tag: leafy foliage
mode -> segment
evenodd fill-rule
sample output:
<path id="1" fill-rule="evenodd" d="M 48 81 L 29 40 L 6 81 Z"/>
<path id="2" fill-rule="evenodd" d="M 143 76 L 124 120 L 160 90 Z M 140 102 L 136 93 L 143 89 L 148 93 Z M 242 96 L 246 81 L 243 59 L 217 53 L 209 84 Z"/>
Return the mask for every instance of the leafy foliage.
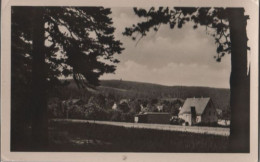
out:
<path id="1" fill-rule="evenodd" d="M 92 105 L 88 107 L 87 107 L 84 113 L 85 115 L 84 114 L 84 119 L 93 120 L 107 120 L 108 118 L 107 112 L 105 111 L 106 110 L 96 105 Z"/>
<path id="2" fill-rule="evenodd" d="M 55 85 L 59 83 L 58 77 L 65 76 L 72 76 L 80 87 L 86 86 L 99 85 L 98 77 L 105 73 L 113 73 L 116 67 L 101 60 L 107 60 L 111 63 L 118 63 L 119 61 L 112 56 L 115 54 L 120 54 L 123 49 L 121 41 L 115 40 L 113 33 L 115 29 L 112 20 L 108 15 L 111 14 L 111 10 L 100 7 L 44 7 L 44 18 L 45 24 L 44 28 L 45 32 L 45 40 L 46 70 L 47 74 L 46 78 L 50 86 Z M 27 78 L 31 71 L 32 50 L 32 28 L 34 24 L 32 19 L 33 7 L 12 7 L 12 59 L 14 62 L 14 69 L 13 74 L 17 75 L 19 70 L 22 77 Z M 85 82 L 83 78 L 87 79 Z"/>
<path id="3" fill-rule="evenodd" d="M 12 113 L 25 117 L 24 121 L 30 119 L 30 99 L 32 94 L 31 90 L 32 80 L 32 65 L 33 55 L 32 51 L 33 39 L 33 29 L 34 23 L 32 14 L 37 14 L 38 9 L 44 10 L 44 18 L 45 42 L 44 49 L 45 55 L 45 68 L 48 94 L 50 98 L 57 93 L 57 86 L 64 85 L 68 85 L 68 81 L 58 79 L 62 76 L 73 76 L 78 87 L 83 87 L 86 85 L 91 87 L 99 85 L 98 77 L 105 73 L 113 73 L 116 67 L 101 60 L 108 60 L 111 64 L 120 62 L 112 56 L 115 54 L 120 54 L 123 49 L 122 43 L 113 37 L 114 29 L 112 19 L 107 15 L 111 14 L 110 9 L 99 7 L 87 7 L 83 8 L 77 7 L 40 7 L 36 9 L 35 7 L 12 7 L 11 39 L 12 39 L 11 47 L 12 83 Z M 83 78 L 87 79 L 85 82 Z M 13 117 L 18 119 L 20 117 Z"/>
<path id="4" fill-rule="evenodd" d="M 124 102 L 119 104 L 118 105 L 118 109 L 125 113 L 129 112 L 130 109 L 128 103 Z"/>

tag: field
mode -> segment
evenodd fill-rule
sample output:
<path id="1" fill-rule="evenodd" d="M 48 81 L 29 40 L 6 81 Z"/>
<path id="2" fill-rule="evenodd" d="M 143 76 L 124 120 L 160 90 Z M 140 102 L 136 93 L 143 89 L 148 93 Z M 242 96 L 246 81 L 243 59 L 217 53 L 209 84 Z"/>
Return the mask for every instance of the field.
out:
<path id="1" fill-rule="evenodd" d="M 59 151 L 96 152 L 215 152 L 213 153 L 227 152 L 228 137 L 224 136 L 211 135 L 205 134 L 200 134 L 184 132 L 179 132 L 163 130 L 128 128 L 116 126 L 90 123 L 82 123 L 63 121 L 50 121 L 50 147 L 48 151 Z"/>
<path id="2" fill-rule="evenodd" d="M 229 136 L 230 132 L 230 129 L 227 127 L 217 127 L 197 126 L 183 126 L 179 125 L 161 124 L 155 124 L 143 123 L 123 122 L 103 121 L 84 120 L 72 119 L 52 119 L 52 121 L 56 121 L 58 122 L 65 121 L 79 123 L 94 123 L 98 124 L 107 125 L 119 126 L 129 128 L 138 128 L 162 130 L 174 131 L 183 132 L 190 132 L 204 134 L 208 134 L 225 136 Z"/>

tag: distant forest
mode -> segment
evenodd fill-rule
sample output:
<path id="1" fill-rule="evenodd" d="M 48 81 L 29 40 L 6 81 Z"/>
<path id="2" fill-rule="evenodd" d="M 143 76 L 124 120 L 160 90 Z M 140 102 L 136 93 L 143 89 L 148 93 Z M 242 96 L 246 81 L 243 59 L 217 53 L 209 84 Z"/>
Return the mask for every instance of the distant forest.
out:
<path id="1" fill-rule="evenodd" d="M 230 94 L 230 89 L 218 88 L 203 87 L 183 86 L 167 86 L 155 84 L 138 82 L 117 80 L 101 80 L 100 85 L 96 90 L 88 89 L 79 89 L 76 84 L 73 80 L 65 80 L 70 83 L 66 86 L 56 91 L 58 93 L 53 93 L 55 96 L 65 100 L 71 98 L 78 98 L 81 96 L 91 95 L 93 93 L 97 94 L 101 94 L 105 96 L 113 95 L 116 100 L 127 99 L 150 99 L 169 100 L 177 98 L 185 100 L 186 98 L 197 97 L 210 97 L 214 103 L 215 107 L 220 109 L 225 110 L 229 108 Z"/>

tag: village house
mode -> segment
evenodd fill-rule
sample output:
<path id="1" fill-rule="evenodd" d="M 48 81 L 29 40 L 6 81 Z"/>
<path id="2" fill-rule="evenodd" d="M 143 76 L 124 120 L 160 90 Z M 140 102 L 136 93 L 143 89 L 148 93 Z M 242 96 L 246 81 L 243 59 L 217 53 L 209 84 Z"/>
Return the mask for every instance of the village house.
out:
<path id="1" fill-rule="evenodd" d="M 147 112 L 148 111 L 148 107 L 143 105 L 144 104 L 140 104 L 141 110 L 140 112 Z"/>
<path id="2" fill-rule="evenodd" d="M 186 121 L 189 125 L 193 125 L 199 123 L 207 123 L 205 124 L 212 123 L 217 123 L 218 120 L 216 108 L 215 108 L 213 103 L 211 99 L 209 98 L 187 98 L 185 101 L 183 106 L 180 111 L 178 115 L 179 117 L 180 118 Z"/>
<path id="3" fill-rule="evenodd" d="M 131 99 L 121 99 L 119 102 L 119 104 L 127 103 L 128 104 L 130 100 Z"/>
<path id="4" fill-rule="evenodd" d="M 163 110 L 164 106 L 160 104 L 159 104 L 157 105 L 156 105 L 158 112 L 163 112 Z"/>
<path id="5" fill-rule="evenodd" d="M 115 101 L 112 107 L 113 110 L 117 110 L 117 103 Z"/>
<path id="6" fill-rule="evenodd" d="M 114 102 L 113 106 L 112 104 L 112 109 L 115 110 L 117 110 L 119 105 L 122 104 L 127 104 L 129 106 L 130 99 L 122 99 L 117 103 L 118 102 Z"/>

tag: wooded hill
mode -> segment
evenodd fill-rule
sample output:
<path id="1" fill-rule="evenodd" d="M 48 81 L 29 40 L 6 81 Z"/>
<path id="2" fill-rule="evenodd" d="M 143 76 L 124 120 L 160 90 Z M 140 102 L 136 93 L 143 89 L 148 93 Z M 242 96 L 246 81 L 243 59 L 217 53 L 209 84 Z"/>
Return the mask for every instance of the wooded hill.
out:
<path id="1" fill-rule="evenodd" d="M 203 87 L 185 86 L 167 86 L 156 84 L 129 81 L 115 80 L 101 80 L 100 85 L 97 89 L 97 93 L 99 92 L 105 96 L 112 94 L 119 99 L 127 98 L 131 99 L 136 98 L 148 98 L 166 100 L 170 100 L 176 98 L 180 98 L 184 99 L 194 97 L 210 97 L 217 108 L 222 109 L 226 109 L 229 107 L 230 97 L 230 89 L 218 88 Z M 76 90 L 77 86 L 73 80 L 69 80 L 70 83 L 67 88 Z"/>

